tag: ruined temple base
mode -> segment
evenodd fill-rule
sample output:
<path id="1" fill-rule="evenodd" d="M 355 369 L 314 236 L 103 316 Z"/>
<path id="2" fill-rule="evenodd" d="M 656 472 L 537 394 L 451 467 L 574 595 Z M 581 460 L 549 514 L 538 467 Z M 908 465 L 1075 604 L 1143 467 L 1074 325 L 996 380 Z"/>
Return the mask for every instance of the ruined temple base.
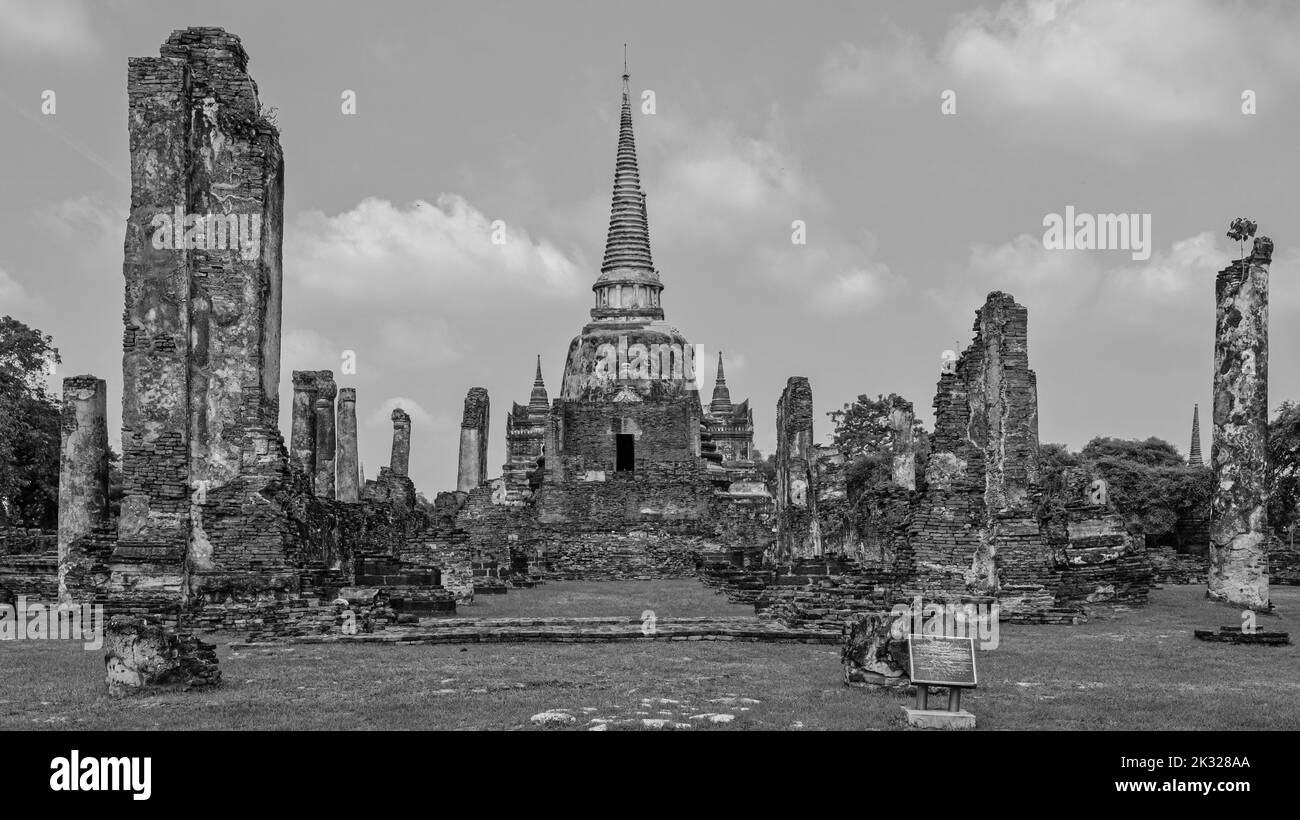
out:
<path id="1" fill-rule="evenodd" d="M 909 726 L 914 728 L 960 730 L 976 728 L 976 719 L 973 714 L 965 710 L 954 711 L 932 710 L 920 710 L 907 707 L 902 708 Z"/>
<path id="2" fill-rule="evenodd" d="M 248 642 L 231 644 L 234 649 L 249 649 L 287 644 L 368 643 L 414 645 L 488 643 L 596 643 L 674 641 L 715 641 L 834 644 L 840 642 L 840 634 L 824 630 L 788 628 L 777 623 L 727 617 L 658 619 L 650 629 L 640 618 L 532 618 L 438 619 L 412 627 L 393 626 L 370 633 L 290 636 L 251 635 Z"/>
<path id="3" fill-rule="evenodd" d="M 1291 644 L 1288 632 L 1274 632 L 1258 631 L 1254 633 L 1244 633 L 1240 627 L 1220 627 L 1218 632 L 1211 630 L 1194 630 L 1195 639 L 1211 642 L 1238 644 L 1279 646 Z"/>

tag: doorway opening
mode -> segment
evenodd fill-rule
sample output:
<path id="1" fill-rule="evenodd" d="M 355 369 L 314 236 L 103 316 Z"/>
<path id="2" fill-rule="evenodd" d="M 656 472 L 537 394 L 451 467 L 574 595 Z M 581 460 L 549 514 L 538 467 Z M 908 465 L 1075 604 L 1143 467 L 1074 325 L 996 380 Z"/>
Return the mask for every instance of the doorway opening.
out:
<path id="1" fill-rule="evenodd" d="M 635 438 L 633 434 L 615 434 L 616 454 L 616 471 L 634 471 L 634 456 Z"/>

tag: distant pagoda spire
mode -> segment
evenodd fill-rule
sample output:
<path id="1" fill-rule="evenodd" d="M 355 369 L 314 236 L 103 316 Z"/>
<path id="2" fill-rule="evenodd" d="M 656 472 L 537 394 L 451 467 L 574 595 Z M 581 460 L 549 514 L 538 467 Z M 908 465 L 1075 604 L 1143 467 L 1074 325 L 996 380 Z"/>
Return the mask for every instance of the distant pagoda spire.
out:
<path id="1" fill-rule="evenodd" d="M 722 352 L 720 351 L 718 357 L 718 362 L 716 379 L 709 410 L 712 415 L 726 415 L 731 413 L 733 408 L 725 378 Z"/>
<path id="2" fill-rule="evenodd" d="M 540 361 L 540 356 L 538 354 L 535 377 L 528 406 L 529 411 L 533 413 L 538 412 L 545 414 L 549 407 L 549 397 L 543 380 Z"/>
<path id="3" fill-rule="evenodd" d="M 620 291 L 614 300 L 606 299 L 606 307 L 632 309 L 658 307 L 658 294 L 663 287 L 652 261 L 645 195 L 642 191 L 635 145 L 625 45 L 621 115 L 610 217 L 601 272 L 592 289 L 599 292 L 621 285 L 627 293 Z M 639 285 L 641 295 L 634 299 L 632 295 Z"/>
<path id="4" fill-rule="evenodd" d="M 1192 466 L 1203 466 L 1201 446 L 1201 437 L 1199 423 L 1199 408 L 1197 404 L 1194 404 L 1191 441 L 1189 453 L 1188 464 Z"/>

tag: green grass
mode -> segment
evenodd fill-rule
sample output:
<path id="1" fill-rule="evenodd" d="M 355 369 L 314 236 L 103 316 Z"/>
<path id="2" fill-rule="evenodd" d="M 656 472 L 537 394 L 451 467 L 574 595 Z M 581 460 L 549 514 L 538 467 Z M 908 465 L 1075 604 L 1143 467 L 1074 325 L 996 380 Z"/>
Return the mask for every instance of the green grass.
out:
<path id="1" fill-rule="evenodd" d="M 660 718 L 712 729 L 901 729 L 906 695 L 843 687 L 837 646 L 686 642 L 659 643 L 432 646 L 316 645 L 233 652 L 224 644 L 219 651 L 226 685 L 214 692 L 177 693 L 115 700 L 104 694 L 102 656 L 69 642 L 0 642 L 0 729 L 33 728 L 78 729 L 528 729 L 530 715 L 549 709 L 568 709 L 583 729 L 594 719 L 610 720 L 613 727 L 638 726 L 641 718 Z M 1222 646 L 1193 640 L 1192 628 L 1240 624 L 1236 612 L 1204 601 L 1202 587 L 1171 587 L 1154 592 L 1148 608 L 1096 613 L 1091 623 L 1074 627 L 1002 626 L 1000 647 L 978 655 L 980 687 L 962 699 L 985 729 L 1300 729 L 1300 652 L 1297 647 Z M 525 597 L 561 609 L 555 615 L 605 615 L 650 608 L 684 616 L 703 614 L 709 591 L 677 613 L 649 587 L 620 602 L 613 585 L 557 585 L 517 592 L 491 615 L 535 614 Z M 1300 588 L 1274 589 L 1280 617 L 1260 617 L 1261 628 L 1287 630 L 1300 640 Z M 705 713 L 735 715 L 728 725 L 690 716 Z"/>

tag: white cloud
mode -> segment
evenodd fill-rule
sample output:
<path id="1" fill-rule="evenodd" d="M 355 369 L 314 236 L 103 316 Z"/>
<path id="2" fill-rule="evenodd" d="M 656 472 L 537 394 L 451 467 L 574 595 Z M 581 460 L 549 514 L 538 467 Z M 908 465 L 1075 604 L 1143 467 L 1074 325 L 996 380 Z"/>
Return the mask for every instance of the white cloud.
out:
<path id="1" fill-rule="evenodd" d="M 1300 53 L 1294 48 L 1295 6 L 1230 4 L 1201 0 L 1010 0 L 994 11 L 982 8 L 952 17 L 942 42 L 928 50 L 910 33 L 894 30 L 874 45 L 842 45 L 826 59 L 820 76 L 823 94 L 884 97 L 901 91 L 924 98 L 938 110 L 940 92 L 947 87 L 958 92 L 958 113 L 1004 123 L 1013 132 L 1023 127 L 1022 116 L 1062 134 L 1086 125 L 1087 134 L 1158 130 L 1163 133 L 1192 126 L 1223 130 L 1245 127 L 1249 119 L 1240 112 L 1242 90 L 1255 90 L 1261 103 L 1289 99 L 1300 84 Z"/>
<path id="2" fill-rule="evenodd" d="M 500 299 L 544 297 L 572 292 L 581 282 L 579 263 L 546 240 L 533 240 L 523 226 L 506 224 L 504 244 L 493 244 L 493 220 L 458 195 L 444 193 L 432 204 L 421 200 L 404 207 L 379 198 L 367 198 L 351 210 L 331 217 L 317 211 L 304 212 L 285 229 L 285 276 L 302 290 L 346 302 L 351 307 L 391 305 L 395 300 L 430 302 L 470 295 L 459 304 L 460 310 L 494 304 L 482 294 L 495 292 Z"/>
<path id="3" fill-rule="evenodd" d="M 695 121 L 684 115 L 645 118 L 639 145 L 640 155 L 654 157 L 642 167 L 653 166 L 647 187 L 652 246 L 703 257 L 725 259 L 728 270 L 741 272 L 746 278 L 761 277 L 777 295 L 814 314 L 858 314 L 875 306 L 892 281 L 887 266 L 875 259 L 874 236 L 858 228 L 862 239 L 849 239 L 824 189 L 805 167 L 802 157 L 781 140 L 779 111 L 773 113 L 762 136 L 743 133 L 735 124 L 720 120 Z M 587 222 L 599 206 L 607 215 L 607 193 L 575 210 L 572 220 Z M 805 244 L 794 244 L 795 221 L 802 222 Z"/>
<path id="4" fill-rule="evenodd" d="M 337 343 L 312 329 L 296 327 L 285 332 L 282 337 L 281 355 L 282 371 L 287 376 L 291 370 L 308 370 L 329 369 L 337 371 L 342 349 Z"/>
<path id="5" fill-rule="evenodd" d="M 1091 315 L 1093 321 L 1114 328 L 1116 323 L 1173 322 L 1213 304 L 1214 275 L 1240 254 L 1235 244 L 1209 231 L 1172 242 L 1168 247 L 1154 250 L 1151 259 L 1141 263 L 1125 259 L 1128 252 L 1045 250 L 1041 237 L 1024 234 L 997 245 L 973 244 L 966 265 L 943 287 L 927 290 L 929 300 L 965 314 L 980 304 L 988 291 L 1005 290 L 1049 324 L 1077 322 Z M 1292 248 L 1274 255 L 1272 281 L 1280 279 L 1277 271 L 1292 268 L 1300 261 L 1300 250 Z M 1284 305 L 1290 305 L 1290 290 L 1284 288 Z"/>
<path id="6" fill-rule="evenodd" d="M 27 291 L 15 278 L 2 268 L 0 268 L 0 315 L 11 315 L 21 321 L 25 312 L 34 311 L 38 305 L 38 300 Z"/>
<path id="7" fill-rule="evenodd" d="M 99 43 L 89 18 L 88 5 L 78 0 L 0 0 L 0 53 L 49 57 L 72 57 L 89 55 L 98 51 Z"/>
<path id="8" fill-rule="evenodd" d="M 395 396 L 384 400 L 375 411 L 365 417 L 365 424 L 370 427 L 374 427 L 392 429 L 391 415 L 393 410 L 400 407 L 411 417 L 413 431 L 416 426 L 429 430 L 441 430 L 450 428 L 450 421 L 444 418 L 436 418 L 417 401 L 411 398 L 402 396 Z"/>

